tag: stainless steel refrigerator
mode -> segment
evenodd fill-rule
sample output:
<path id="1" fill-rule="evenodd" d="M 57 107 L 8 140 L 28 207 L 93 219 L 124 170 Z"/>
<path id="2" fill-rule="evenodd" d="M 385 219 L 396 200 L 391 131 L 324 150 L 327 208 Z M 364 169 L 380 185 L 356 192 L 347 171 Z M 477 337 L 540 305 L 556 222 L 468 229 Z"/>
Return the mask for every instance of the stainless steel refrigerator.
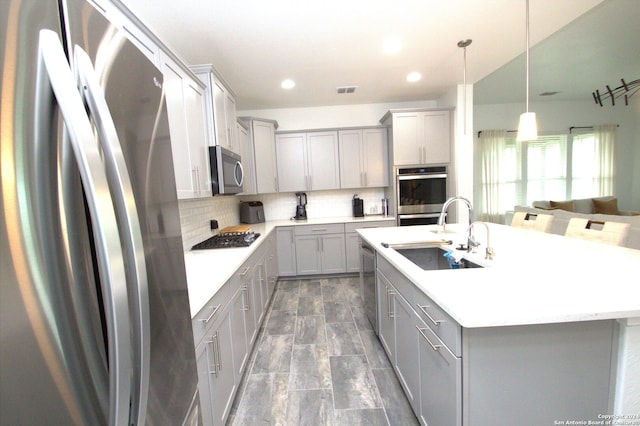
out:
<path id="1" fill-rule="evenodd" d="M 161 73 L 117 28 L 86 0 L 0 0 L 1 83 L 0 128 L 1 199 L 0 250 L 0 424 L 172 425 L 201 423 L 197 387 L 197 376 L 170 140 Z"/>

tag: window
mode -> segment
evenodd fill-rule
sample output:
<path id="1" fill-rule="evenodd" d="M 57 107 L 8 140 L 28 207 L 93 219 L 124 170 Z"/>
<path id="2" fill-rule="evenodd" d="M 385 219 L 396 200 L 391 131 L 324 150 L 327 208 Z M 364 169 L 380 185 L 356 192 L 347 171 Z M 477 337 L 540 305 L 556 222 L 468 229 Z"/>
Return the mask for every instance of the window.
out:
<path id="1" fill-rule="evenodd" d="M 579 134 L 564 134 L 541 136 L 535 141 L 516 143 L 515 134 L 504 131 L 489 131 L 481 133 L 476 154 L 476 182 L 479 182 L 475 196 L 477 210 L 483 220 L 502 222 L 506 211 L 512 210 L 515 205 L 531 205 L 534 200 L 560 200 L 613 195 L 614 171 L 614 154 L 615 126 L 594 127 L 594 132 Z"/>

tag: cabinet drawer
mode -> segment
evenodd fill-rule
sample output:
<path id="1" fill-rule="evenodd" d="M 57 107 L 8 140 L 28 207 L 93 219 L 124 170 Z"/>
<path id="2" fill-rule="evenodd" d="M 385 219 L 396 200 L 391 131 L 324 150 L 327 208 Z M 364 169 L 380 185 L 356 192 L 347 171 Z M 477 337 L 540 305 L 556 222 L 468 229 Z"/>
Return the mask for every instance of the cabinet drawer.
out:
<path id="1" fill-rule="evenodd" d="M 395 221 L 391 220 L 385 221 L 376 221 L 354 222 L 349 222 L 344 224 L 346 234 L 347 233 L 354 232 L 358 229 L 372 228 L 385 227 L 390 227 L 395 226 Z"/>
<path id="2" fill-rule="evenodd" d="M 345 228 L 343 223 L 334 223 L 330 224 L 307 225 L 299 226 L 294 226 L 296 236 L 307 235 L 320 235 L 325 234 L 344 233 Z"/>
<path id="3" fill-rule="evenodd" d="M 224 284 L 206 304 L 192 319 L 192 324 L 194 340 L 196 347 L 205 335 L 210 327 L 231 299 L 234 293 L 236 285 L 235 284 L 236 280 L 232 278 Z"/>
<path id="4" fill-rule="evenodd" d="M 454 320 L 443 310 L 384 258 L 377 256 L 377 267 L 397 289 L 401 295 L 411 306 L 416 313 L 448 347 L 456 356 L 461 356 L 461 326 Z"/>

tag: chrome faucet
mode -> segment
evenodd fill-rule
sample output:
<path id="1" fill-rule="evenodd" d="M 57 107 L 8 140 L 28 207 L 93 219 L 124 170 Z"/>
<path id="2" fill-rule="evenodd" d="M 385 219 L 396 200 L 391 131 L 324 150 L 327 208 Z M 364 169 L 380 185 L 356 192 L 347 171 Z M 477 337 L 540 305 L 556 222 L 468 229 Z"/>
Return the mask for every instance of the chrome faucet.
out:
<path id="1" fill-rule="evenodd" d="M 444 231 L 446 225 L 445 218 L 447 209 L 452 203 L 456 201 L 460 201 L 464 202 L 467 206 L 468 209 L 469 223 L 470 226 L 472 222 L 473 208 L 471 202 L 467 198 L 456 196 L 457 197 L 452 197 L 447 200 L 444 204 L 441 212 L 437 222 L 438 226 L 442 226 Z"/>
<path id="2" fill-rule="evenodd" d="M 475 237 L 475 233 L 472 231 L 474 226 L 477 224 L 481 224 L 485 226 L 486 230 L 487 239 L 487 243 L 485 251 L 485 259 L 491 260 L 495 257 L 495 253 L 490 243 L 490 235 L 489 226 L 485 222 L 477 221 L 470 224 L 468 230 L 468 249 L 469 253 L 473 248 L 477 248 L 480 244 Z"/>
<path id="3" fill-rule="evenodd" d="M 467 233 L 468 233 L 468 238 L 467 251 L 471 250 L 470 246 L 471 236 L 471 226 L 472 222 L 473 208 L 471 202 L 467 198 L 456 196 L 448 199 L 444 204 L 441 212 L 437 222 L 438 226 L 442 226 L 442 230 L 445 231 L 446 229 L 446 224 L 445 220 L 446 212 L 449 206 L 456 201 L 460 201 L 464 202 L 467 206 L 468 210 L 468 214 L 469 226 Z"/>

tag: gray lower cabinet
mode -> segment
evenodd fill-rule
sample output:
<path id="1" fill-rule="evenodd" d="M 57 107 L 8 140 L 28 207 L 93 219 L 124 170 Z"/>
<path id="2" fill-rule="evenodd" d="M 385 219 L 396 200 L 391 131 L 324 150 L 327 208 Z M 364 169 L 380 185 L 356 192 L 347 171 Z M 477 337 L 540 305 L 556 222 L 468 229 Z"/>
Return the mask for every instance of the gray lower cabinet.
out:
<path id="1" fill-rule="evenodd" d="M 269 241 L 265 241 L 252 255 L 229 281 L 223 285 L 220 289 L 192 320 L 199 380 L 198 386 L 205 425 L 224 425 L 243 374 L 247 367 L 248 361 L 275 285 L 271 286 L 268 281 L 268 266 L 270 261 L 275 272 L 275 257 L 269 257 Z M 276 243 L 272 242 L 271 247 Z"/>
<path id="2" fill-rule="evenodd" d="M 415 325 L 412 336 L 417 335 L 418 370 L 419 388 L 420 393 L 418 406 L 414 408 L 421 423 L 425 425 L 462 425 L 462 360 L 453 354 L 421 319 L 416 318 Z"/>
<path id="3" fill-rule="evenodd" d="M 288 276 L 297 276 L 296 259 L 295 235 L 293 226 L 288 227 L 278 227 L 276 230 L 276 247 L 277 255 L 278 275 L 283 277 Z"/>
<path id="4" fill-rule="evenodd" d="M 346 272 L 345 239 L 344 224 L 341 223 L 337 224 L 331 224 L 296 226 L 294 230 L 295 234 L 295 254 L 297 274 L 302 275 L 329 274 Z"/>
<path id="5" fill-rule="evenodd" d="M 612 411 L 612 391 L 615 385 L 615 347 L 617 324 L 615 320 L 603 320 L 568 323 L 540 324 L 503 327 L 463 328 L 440 307 L 385 259 L 377 256 L 377 274 L 379 321 L 379 337 L 418 419 L 424 425 L 457 425 L 486 426 L 500 424 L 552 424 L 556 421 L 569 419 L 598 420 L 598 415 Z M 450 280 L 461 279 L 456 271 L 451 271 Z"/>
<path id="6" fill-rule="evenodd" d="M 267 305 L 275 289 L 279 271 L 278 270 L 278 256 L 276 240 L 276 233 L 272 232 L 268 236 L 267 244 L 266 261 L 265 259 L 267 286 L 268 290 Z"/>
<path id="7" fill-rule="evenodd" d="M 224 425 L 228 416 L 239 381 L 236 377 L 234 369 L 232 329 L 231 322 L 232 308 L 228 307 L 220 313 L 216 313 L 215 318 L 207 329 L 205 336 L 196 348 L 197 367 L 199 380 L 198 385 L 202 408 L 203 420 L 205 424 Z"/>

